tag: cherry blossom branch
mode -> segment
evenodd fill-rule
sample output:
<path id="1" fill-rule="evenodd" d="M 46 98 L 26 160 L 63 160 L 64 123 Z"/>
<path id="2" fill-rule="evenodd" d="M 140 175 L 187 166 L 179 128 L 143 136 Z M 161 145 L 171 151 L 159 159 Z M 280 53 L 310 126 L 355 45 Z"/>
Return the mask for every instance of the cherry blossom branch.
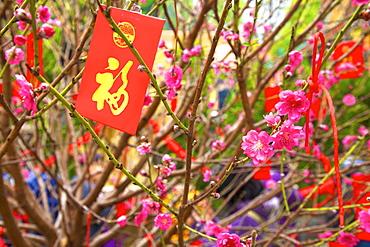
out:
<path id="1" fill-rule="evenodd" d="M 185 168 L 186 169 L 185 176 L 183 195 L 182 202 L 179 211 L 178 231 L 179 243 L 180 247 L 184 246 L 183 236 L 184 214 L 186 209 L 189 205 L 188 200 L 188 194 L 190 189 L 191 175 L 192 154 L 192 150 L 197 141 L 194 139 L 195 123 L 197 116 L 198 104 L 199 106 L 201 95 L 208 70 L 211 64 L 221 32 L 223 28 L 228 12 L 232 6 L 231 0 L 227 0 L 224 5 L 221 18 L 216 30 L 210 50 L 206 61 L 200 77 L 197 84 L 194 94 L 194 98 L 192 106 L 192 110 L 190 114 L 189 121 L 187 140 L 186 159 Z"/>
<path id="2" fill-rule="evenodd" d="M 73 105 L 68 102 L 51 84 L 50 86 L 50 92 L 70 111 L 70 115 L 78 120 L 91 134 L 93 139 L 109 158 L 110 161 L 115 165 L 117 169 L 121 170 L 131 181 L 145 191 L 148 195 L 152 197 L 154 201 L 158 202 L 172 213 L 177 216 L 177 212 L 166 203 L 160 198 L 152 191 L 142 183 L 126 169 L 123 166 L 114 156 L 107 145 L 106 146 L 97 134 L 96 134 L 94 130 L 85 118 L 80 115 Z M 31 70 L 32 74 L 39 80 L 49 84 L 47 80 L 35 71 Z"/>

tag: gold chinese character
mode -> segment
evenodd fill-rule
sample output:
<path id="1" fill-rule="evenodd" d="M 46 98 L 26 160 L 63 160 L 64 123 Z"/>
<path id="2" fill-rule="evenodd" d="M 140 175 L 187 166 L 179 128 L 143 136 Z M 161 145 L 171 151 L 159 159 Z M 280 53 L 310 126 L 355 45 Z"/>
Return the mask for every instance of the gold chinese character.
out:
<path id="1" fill-rule="evenodd" d="M 114 78 L 113 72 L 96 73 L 96 82 L 100 84 L 92 96 L 92 100 L 97 102 L 97 110 L 101 111 L 104 107 L 105 102 L 108 104 L 113 115 L 118 115 L 122 113 L 125 109 L 129 101 L 129 96 L 127 91 L 125 90 L 127 86 L 128 82 L 127 75 L 133 64 L 133 61 L 129 60 Z M 110 57 L 108 59 L 108 67 L 104 69 L 107 70 L 115 71 L 120 67 L 120 62 L 116 58 Z M 115 82 L 119 76 L 121 76 L 122 84 L 119 88 L 114 94 L 109 92 Z M 119 102 L 122 100 L 120 104 Z"/>

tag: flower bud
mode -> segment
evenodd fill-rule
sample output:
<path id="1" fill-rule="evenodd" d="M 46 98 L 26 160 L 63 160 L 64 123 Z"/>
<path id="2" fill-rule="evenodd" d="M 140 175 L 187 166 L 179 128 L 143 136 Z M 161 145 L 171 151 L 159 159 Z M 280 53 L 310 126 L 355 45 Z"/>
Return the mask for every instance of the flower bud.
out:
<path id="1" fill-rule="evenodd" d="M 17 20 L 21 21 L 30 22 L 30 20 L 25 10 L 21 8 L 17 8 L 14 12 L 14 15 Z"/>
<path id="2" fill-rule="evenodd" d="M 38 31 L 38 34 L 40 38 L 44 38 L 48 39 L 54 36 L 55 32 L 54 28 L 51 25 L 47 24 L 43 24 Z"/>

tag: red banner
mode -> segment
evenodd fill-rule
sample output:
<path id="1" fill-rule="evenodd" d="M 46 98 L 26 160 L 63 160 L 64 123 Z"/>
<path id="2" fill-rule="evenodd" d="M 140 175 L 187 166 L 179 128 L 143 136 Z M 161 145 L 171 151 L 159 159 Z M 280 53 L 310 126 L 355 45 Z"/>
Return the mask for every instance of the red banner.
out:
<path id="1" fill-rule="evenodd" d="M 99 9 L 86 64 L 76 104 L 76 108 L 83 116 L 103 124 L 135 136 L 148 84 L 150 79 L 145 72 L 141 72 L 137 69 L 140 64 L 122 38 L 115 32 L 112 29 L 100 10 Z M 139 53 L 149 68 L 152 68 L 161 33 L 165 20 L 160 19 L 125 10 L 111 7 L 110 11 L 110 15 Z"/>
<path id="2" fill-rule="evenodd" d="M 364 70 L 364 68 L 363 45 L 360 44 L 346 57 L 335 65 L 334 69 L 335 73 L 339 74 L 341 79 L 356 78 L 360 77 L 361 74 Z M 356 41 L 346 41 L 339 43 L 333 54 L 333 59 L 336 60 L 338 59 L 355 45 Z"/>

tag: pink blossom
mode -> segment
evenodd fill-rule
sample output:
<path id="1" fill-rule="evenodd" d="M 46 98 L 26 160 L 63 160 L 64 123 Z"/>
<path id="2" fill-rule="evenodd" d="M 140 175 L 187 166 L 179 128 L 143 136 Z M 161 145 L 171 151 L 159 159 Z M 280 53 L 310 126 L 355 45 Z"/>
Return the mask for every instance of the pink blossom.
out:
<path id="1" fill-rule="evenodd" d="M 34 113 L 37 109 L 36 106 L 36 102 L 32 88 L 32 84 L 27 81 L 24 77 L 23 75 L 16 74 L 15 76 L 16 80 L 20 87 L 19 94 L 20 95 L 22 99 L 22 103 L 24 107 L 28 110 L 32 110 Z"/>
<path id="2" fill-rule="evenodd" d="M 144 199 L 140 202 L 142 202 L 142 211 L 145 211 L 146 214 L 149 214 L 153 212 L 153 213 L 157 214 L 159 213 L 160 205 L 158 202 L 155 202 L 151 199 Z"/>
<path id="3" fill-rule="evenodd" d="M 175 163 L 173 162 L 169 162 L 168 166 L 171 170 L 172 171 L 176 170 L 177 168 Z"/>
<path id="4" fill-rule="evenodd" d="M 232 126 L 229 124 L 227 124 L 224 128 L 225 132 L 226 131 L 230 130 Z"/>
<path id="5" fill-rule="evenodd" d="M 293 67 L 299 67 L 300 64 L 303 60 L 302 51 L 296 51 L 294 50 L 289 53 L 289 57 L 290 65 Z"/>
<path id="6" fill-rule="evenodd" d="M 182 86 L 181 82 L 183 77 L 183 75 L 182 68 L 178 66 L 171 66 L 166 72 L 164 76 L 166 85 L 169 89 L 167 96 L 169 100 L 173 100 L 171 99 L 176 96 L 176 91 L 180 90 Z"/>
<path id="7" fill-rule="evenodd" d="M 322 70 L 321 72 L 320 70 L 319 78 L 318 82 L 324 85 L 327 89 L 331 88 L 334 84 L 338 83 L 339 79 L 339 77 L 335 75 L 333 71 L 329 70 Z"/>
<path id="8" fill-rule="evenodd" d="M 28 24 L 26 22 L 22 21 L 18 21 L 17 23 L 18 27 L 19 30 L 24 31 L 26 28 Z"/>
<path id="9" fill-rule="evenodd" d="M 174 59 L 173 58 L 174 54 L 173 50 L 168 49 L 164 49 L 166 50 L 163 50 L 164 55 L 168 58 Z"/>
<path id="10" fill-rule="evenodd" d="M 363 5 L 369 3 L 369 0 L 353 0 L 352 2 L 352 6 L 357 5 Z"/>
<path id="11" fill-rule="evenodd" d="M 293 72 L 294 70 L 294 68 L 289 64 L 288 63 L 285 67 L 285 71 L 288 72 Z"/>
<path id="12" fill-rule="evenodd" d="M 237 235 L 236 234 L 222 233 L 217 236 L 216 246 L 219 247 L 243 247 L 243 246 L 240 242 L 240 237 Z"/>
<path id="13" fill-rule="evenodd" d="M 26 22 L 30 20 L 30 14 L 25 11 L 25 10 L 21 8 L 16 8 L 14 12 L 14 17 L 15 15 L 16 20 L 20 21 L 24 21 Z"/>
<path id="14" fill-rule="evenodd" d="M 216 60 L 212 65 L 213 70 L 214 68 L 214 72 L 217 76 L 220 72 L 220 65 Z"/>
<path id="15" fill-rule="evenodd" d="M 247 135 L 242 137 L 243 143 L 242 142 L 241 147 L 244 151 L 244 155 L 245 153 L 248 157 L 252 158 L 253 164 L 258 164 L 265 161 L 270 157 L 273 156 L 274 152 L 273 149 L 269 144 L 272 140 L 268 133 L 264 131 L 258 132 L 254 130 L 252 130 L 247 133 Z"/>
<path id="16" fill-rule="evenodd" d="M 274 142 L 273 147 L 277 149 L 282 149 L 285 147 L 288 151 L 292 151 L 292 147 L 298 146 L 299 142 L 299 140 L 298 139 L 304 136 L 304 134 L 301 126 L 295 126 L 288 120 L 286 121 L 285 121 L 277 132 L 273 134 L 272 138 Z"/>
<path id="17" fill-rule="evenodd" d="M 350 71 L 356 71 L 357 69 L 355 65 L 349 62 L 345 62 L 338 65 L 337 69 L 339 73 L 344 73 Z"/>
<path id="18" fill-rule="evenodd" d="M 21 48 L 17 48 L 14 46 L 9 49 L 5 51 L 5 59 L 8 60 L 9 60 L 9 64 L 18 64 L 22 61 L 24 60 L 24 53 L 22 49 Z"/>
<path id="19" fill-rule="evenodd" d="M 203 166 L 201 170 L 202 170 L 203 180 L 203 182 L 209 182 L 211 178 L 212 173 L 211 169 L 205 166 Z"/>
<path id="20" fill-rule="evenodd" d="M 148 214 L 144 211 L 142 211 L 140 212 L 136 215 L 134 219 L 134 223 L 136 226 L 140 226 L 148 216 Z"/>
<path id="21" fill-rule="evenodd" d="M 207 103 L 207 108 L 211 108 L 210 109 L 214 107 L 215 103 L 211 101 Z"/>
<path id="22" fill-rule="evenodd" d="M 272 30 L 272 25 L 268 24 L 269 25 L 263 25 L 264 31 L 267 32 Z"/>
<path id="23" fill-rule="evenodd" d="M 164 196 L 164 194 L 166 191 L 167 186 L 166 185 L 166 181 L 168 180 L 163 180 L 163 178 L 162 177 L 158 177 L 156 183 L 155 181 L 155 186 L 156 190 L 160 192 L 162 196 L 163 194 Z"/>
<path id="24" fill-rule="evenodd" d="M 50 19 L 47 23 L 54 26 L 61 27 L 62 27 L 62 22 L 57 18 L 53 19 Z"/>
<path id="25" fill-rule="evenodd" d="M 26 37 L 22 35 L 15 35 L 13 40 L 16 45 L 21 46 L 25 44 L 26 42 Z"/>
<path id="26" fill-rule="evenodd" d="M 321 153 L 320 146 L 318 145 L 313 145 L 313 147 L 314 153 L 317 159 L 320 159 L 321 157 Z"/>
<path id="27" fill-rule="evenodd" d="M 144 100 L 143 106 L 147 106 L 151 104 L 153 100 L 152 99 L 150 96 L 151 95 L 146 94 Z"/>
<path id="28" fill-rule="evenodd" d="M 225 149 L 226 145 L 225 143 L 220 140 L 217 140 L 213 141 L 211 145 L 214 150 L 217 151 L 223 151 Z"/>
<path id="29" fill-rule="evenodd" d="M 351 106 L 355 104 L 356 102 L 356 98 L 351 94 L 346 94 L 343 98 L 342 102 L 346 105 L 349 106 Z"/>
<path id="30" fill-rule="evenodd" d="M 320 128 L 325 131 L 327 131 L 331 128 L 329 126 L 324 124 L 320 124 L 319 127 Z"/>
<path id="31" fill-rule="evenodd" d="M 182 59 L 184 62 L 188 62 L 191 56 L 191 54 L 189 50 L 190 49 L 184 49 L 182 55 Z"/>
<path id="32" fill-rule="evenodd" d="M 159 165 L 158 167 L 160 176 L 164 177 L 165 178 L 169 177 L 171 173 L 172 170 L 168 167 L 167 166 Z"/>
<path id="33" fill-rule="evenodd" d="M 20 6 L 23 4 L 24 0 L 16 0 L 16 3 Z"/>
<path id="34" fill-rule="evenodd" d="M 38 16 L 39 18 L 42 22 L 46 23 L 50 20 L 51 16 L 50 9 L 49 7 L 40 5 L 38 9 Z"/>
<path id="35" fill-rule="evenodd" d="M 306 97 L 304 92 L 302 91 L 296 91 L 287 90 L 280 92 L 279 96 L 281 101 L 276 104 L 275 107 L 276 108 L 279 115 L 283 115 L 288 114 L 288 119 L 294 123 L 299 121 L 299 120 L 301 116 L 309 107 L 310 103 L 308 99 Z"/>
<path id="36" fill-rule="evenodd" d="M 366 136 L 369 132 L 369 130 L 363 125 L 361 125 L 358 130 L 358 133 L 363 136 Z"/>
<path id="37" fill-rule="evenodd" d="M 318 31 L 322 30 L 324 25 L 324 23 L 322 22 L 318 22 L 316 23 L 317 31 Z"/>
<path id="38" fill-rule="evenodd" d="M 367 149 L 370 150 L 370 140 L 367 140 Z"/>
<path id="39" fill-rule="evenodd" d="M 228 232 L 228 227 L 225 228 L 216 224 L 214 221 L 210 220 L 211 221 L 207 221 L 204 226 L 204 229 L 207 235 L 215 235 L 213 236 L 218 237 L 219 234 L 226 233 Z"/>
<path id="40" fill-rule="evenodd" d="M 54 36 L 55 32 L 54 28 L 51 25 L 44 23 L 39 29 L 38 33 L 41 38 L 45 38 L 48 39 Z"/>
<path id="41" fill-rule="evenodd" d="M 159 48 L 163 48 L 167 45 L 165 45 L 165 41 L 164 40 L 160 40 L 158 47 Z"/>
<path id="42" fill-rule="evenodd" d="M 268 189 L 274 190 L 274 188 L 275 190 L 277 186 L 277 182 L 276 181 L 272 179 L 268 179 L 265 183 L 265 187 Z"/>
<path id="43" fill-rule="evenodd" d="M 170 155 L 166 154 L 162 157 L 162 160 L 163 162 L 168 164 L 168 163 L 172 161 L 172 157 Z"/>
<path id="44" fill-rule="evenodd" d="M 125 215 L 123 215 L 119 217 L 116 222 L 120 227 L 122 227 L 126 226 L 127 222 L 127 219 Z"/>
<path id="45" fill-rule="evenodd" d="M 266 121 L 268 126 L 272 126 L 273 127 L 277 126 L 281 119 L 280 116 L 273 116 L 275 115 L 271 112 L 267 115 L 265 115 L 263 116 Z"/>
<path id="46" fill-rule="evenodd" d="M 197 55 L 201 52 L 202 48 L 201 45 L 197 45 L 195 46 L 192 48 L 191 48 L 190 52 L 191 56 L 193 56 Z"/>
<path id="47" fill-rule="evenodd" d="M 357 245 L 357 242 L 361 241 L 357 238 L 357 237 L 350 233 L 345 233 L 347 232 L 340 231 L 339 233 L 338 242 L 342 245 L 349 247 L 353 247 Z"/>
<path id="48" fill-rule="evenodd" d="M 151 150 L 151 144 L 147 142 L 144 142 L 136 148 L 140 155 L 142 155 L 146 153 L 149 153 Z"/>
<path id="49" fill-rule="evenodd" d="M 365 232 L 370 233 L 370 209 L 367 211 L 363 210 L 359 212 L 359 216 L 358 219 L 360 223 L 361 221 L 361 226 L 360 226 Z"/>
<path id="50" fill-rule="evenodd" d="M 324 239 L 331 237 L 333 234 L 331 231 L 326 231 L 326 232 L 319 234 L 317 234 L 318 237 Z"/>
<path id="51" fill-rule="evenodd" d="M 160 229 L 164 231 L 168 229 L 172 226 L 172 218 L 170 214 L 162 213 L 161 213 L 155 217 L 154 220 L 154 226 L 159 228 Z"/>

